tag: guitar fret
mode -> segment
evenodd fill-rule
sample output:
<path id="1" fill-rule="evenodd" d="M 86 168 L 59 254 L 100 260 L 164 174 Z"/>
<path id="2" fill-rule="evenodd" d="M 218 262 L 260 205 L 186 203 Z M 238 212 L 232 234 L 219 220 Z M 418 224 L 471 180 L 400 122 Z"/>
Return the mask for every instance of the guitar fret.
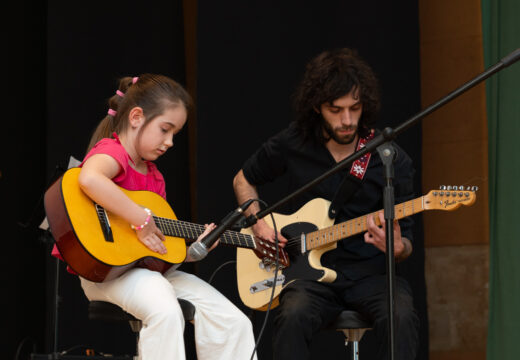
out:
<path id="1" fill-rule="evenodd" d="M 164 227 L 167 234 L 170 234 L 174 233 L 175 229 L 174 228 L 170 222 L 164 221 L 161 218 L 161 223 Z"/>
<path id="2" fill-rule="evenodd" d="M 172 231 L 173 229 L 174 234 L 178 236 L 178 237 L 182 237 L 183 235 L 183 229 L 182 224 L 176 222 L 170 221 L 168 222 L 171 223 Z"/>
<path id="3" fill-rule="evenodd" d="M 232 233 L 231 236 L 231 240 L 232 240 L 234 245 L 238 245 L 241 244 L 240 238 L 236 235 L 238 234 Z"/>
<path id="4" fill-rule="evenodd" d="M 167 221 L 168 225 L 169 234 L 173 235 L 177 235 L 179 233 L 178 229 L 178 225 L 173 222 L 169 221 Z"/>
<path id="5" fill-rule="evenodd" d="M 154 216 L 154 220 L 163 233 L 169 236 L 184 238 L 191 240 L 195 240 L 203 233 L 205 229 L 203 225 L 195 224 L 183 221 L 158 217 Z M 232 245 L 256 249 L 256 244 L 253 236 L 233 231 L 227 230 L 221 235 L 220 242 L 223 244 Z"/>
<path id="6" fill-rule="evenodd" d="M 319 245 L 319 244 L 321 233 L 318 233 L 316 237 L 315 236 L 313 245 L 314 247 L 318 247 Z"/>
<path id="7" fill-rule="evenodd" d="M 168 233 L 167 224 L 165 224 L 162 220 L 162 219 L 154 217 L 154 220 L 156 224 L 160 229 L 163 233 Z"/>
<path id="8" fill-rule="evenodd" d="M 373 216 L 375 220 L 376 225 L 380 226 L 379 217 L 375 215 L 379 212 L 375 212 L 337 224 L 327 228 L 314 231 L 310 233 L 306 234 L 306 239 L 307 251 L 348 237 L 366 231 L 368 227 L 368 216 Z M 398 220 L 424 210 L 424 196 L 423 196 L 394 206 L 395 218 Z"/>
<path id="9" fill-rule="evenodd" d="M 238 244 L 242 246 L 247 246 L 248 242 L 247 243 L 247 238 L 246 238 L 242 236 L 241 237 L 239 233 L 237 233 L 236 236 L 238 240 Z"/>
<path id="10" fill-rule="evenodd" d="M 330 234 L 329 233 L 326 229 L 324 231 L 323 229 L 322 243 L 319 245 L 323 245 L 328 243 L 328 239 Z"/>
<path id="11" fill-rule="evenodd" d="M 317 247 L 319 245 L 317 244 L 319 240 L 320 232 L 313 232 L 311 236 L 306 237 L 307 241 L 307 248 Z"/>
<path id="12" fill-rule="evenodd" d="M 190 236 L 192 239 L 196 239 L 200 235 L 193 226 L 192 228 L 191 226 L 190 232 Z"/>
<path id="13" fill-rule="evenodd" d="M 180 230 L 181 228 L 181 234 L 184 236 L 182 237 L 189 238 L 188 233 L 186 227 L 181 227 Z"/>
<path id="14" fill-rule="evenodd" d="M 235 239 L 232 233 L 230 233 L 226 231 L 224 234 L 223 239 L 220 241 L 225 240 L 226 240 L 230 243 L 234 245 L 235 245 Z"/>

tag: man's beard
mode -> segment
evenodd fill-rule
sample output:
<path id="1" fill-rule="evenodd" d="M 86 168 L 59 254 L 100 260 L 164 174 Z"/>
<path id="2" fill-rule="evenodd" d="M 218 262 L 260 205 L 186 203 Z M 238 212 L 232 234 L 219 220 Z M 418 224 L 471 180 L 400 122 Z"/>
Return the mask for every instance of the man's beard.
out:
<path id="1" fill-rule="evenodd" d="M 345 145 L 350 144 L 356 139 L 357 133 L 357 126 L 354 125 L 350 126 L 344 126 L 340 128 L 333 129 L 331 125 L 326 121 L 323 118 L 323 126 L 326 132 L 329 136 L 332 139 L 339 144 Z M 339 131 L 337 130 L 353 130 L 353 133 L 348 135 L 341 136 L 335 131 Z"/>

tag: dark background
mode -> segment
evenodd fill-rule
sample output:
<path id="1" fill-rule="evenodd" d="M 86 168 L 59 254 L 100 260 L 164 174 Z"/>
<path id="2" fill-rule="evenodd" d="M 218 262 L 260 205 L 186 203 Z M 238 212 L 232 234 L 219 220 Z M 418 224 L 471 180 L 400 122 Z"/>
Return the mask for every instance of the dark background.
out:
<path id="1" fill-rule="evenodd" d="M 82 158 L 92 131 L 107 111 L 106 99 L 117 89 L 117 78 L 148 72 L 165 74 L 186 85 L 188 76 L 196 76 L 196 117 L 191 117 L 196 132 L 185 130 L 176 138 L 175 148 L 157 162 L 167 181 L 168 200 L 179 218 L 201 223 L 219 220 L 236 206 L 231 181 L 245 159 L 266 139 L 286 126 L 292 119 L 290 96 L 303 73 L 305 63 L 323 50 L 340 47 L 355 47 L 380 78 L 383 103 L 379 126 L 394 126 L 420 111 L 419 43 L 417 2 L 343 1 L 312 2 L 290 1 L 198 1 L 196 16 L 183 16 L 183 1 L 147 1 L 70 2 L 49 0 L 36 3 L 19 2 L 2 25 L 9 63 L 4 75 L 7 82 L 2 88 L 4 115 L 1 134 L 0 193 L 4 208 L 1 221 L 7 261 L 2 262 L 5 286 L 2 297 L 7 333 L 2 339 L 9 358 L 25 359 L 30 351 L 42 353 L 51 351 L 54 337 L 53 310 L 56 262 L 49 255 L 51 244 L 45 242 L 36 227 L 44 217 L 40 200 L 47 186 L 67 165 L 69 157 Z M 61 262 L 58 283 L 60 298 L 57 345 L 59 351 L 75 347 L 90 347 L 98 351 L 120 354 L 133 352 L 135 344 L 128 326 L 92 323 L 87 318 L 87 302 L 75 277 L 66 273 Z M 245 309 L 237 295 L 234 249 L 219 247 L 199 264 L 183 267 L 207 280 L 213 276 L 213 284 L 251 317 L 257 335 L 266 314 Z M 428 359 L 428 337 L 424 276 L 424 254 L 421 217 L 416 215 L 414 255 L 401 266 L 411 283 L 421 321 L 421 346 L 418 359 Z M 323 331 L 312 343 L 314 358 L 340 359 L 345 357 L 342 334 Z M 421 194 L 421 128 L 417 125 L 396 140 L 413 158 L 416 169 L 416 193 Z M 260 188 L 263 199 L 270 204 L 286 195 L 283 186 Z M 259 348 L 259 359 L 271 359 L 271 329 L 268 323 Z M 196 50 L 196 72 L 187 72 L 186 53 Z M 370 358 L 370 335 L 368 331 L 361 346 L 362 358 Z M 186 29 L 196 21 L 196 43 L 186 43 Z M 194 358 L 191 329 L 187 327 L 188 358 Z M 214 269 L 226 263 L 216 274 Z"/>

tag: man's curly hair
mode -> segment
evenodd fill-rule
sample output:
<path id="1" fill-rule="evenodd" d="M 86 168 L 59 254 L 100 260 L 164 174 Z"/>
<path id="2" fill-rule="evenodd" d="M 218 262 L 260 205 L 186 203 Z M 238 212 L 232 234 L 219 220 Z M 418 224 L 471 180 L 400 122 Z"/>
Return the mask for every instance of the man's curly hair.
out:
<path id="1" fill-rule="evenodd" d="M 305 74 L 294 95 L 294 105 L 296 113 L 296 124 L 303 135 L 305 141 L 311 139 L 319 143 L 324 143 L 330 139 L 323 135 L 323 116 L 316 111 L 322 104 L 330 103 L 354 90 L 359 94 L 363 109 L 358 126 L 358 134 L 365 137 L 374 126 L 377 114 L 380 108 L 379 87 L 377 79 L 371 68 L 358 56 L 357 51 L 345 48 L 323 52 L 314 58 L 307 64 Z"/>

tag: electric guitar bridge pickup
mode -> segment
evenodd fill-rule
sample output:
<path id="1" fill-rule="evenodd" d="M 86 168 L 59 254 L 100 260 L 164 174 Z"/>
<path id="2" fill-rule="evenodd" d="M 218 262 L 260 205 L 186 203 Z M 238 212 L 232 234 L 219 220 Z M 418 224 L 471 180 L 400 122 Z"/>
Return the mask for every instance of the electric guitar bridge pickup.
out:
<path id="1" fill-rule="evenodd" d="M 250 290 L 251 294 L 253 294 L 270 289 L 273 287 L 274 281 L 274 277 L 271 278 L 267 279 L 266 279 L 253 284 L 250 286 Z M 285 275 L 281 274 L 277 276 L 276 286 L 281 285 L 285 282 Z"/>

